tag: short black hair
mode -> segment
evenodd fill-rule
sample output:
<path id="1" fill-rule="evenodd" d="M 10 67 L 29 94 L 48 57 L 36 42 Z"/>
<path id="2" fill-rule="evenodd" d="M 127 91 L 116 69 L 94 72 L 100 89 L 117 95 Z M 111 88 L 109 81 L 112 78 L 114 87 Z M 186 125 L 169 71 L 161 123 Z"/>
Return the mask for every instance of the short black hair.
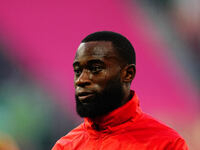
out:
<path id="1" fill-rule="evenodd" d="M 132 45 L 128 39 L 122 35 L 118 33 L 110 31 L 98 31 L 100 32 L 95 32 L 91 34 L 90 34 L 84 38 L 81 42 L 84 43 L 92 41 L 111 41 L 114 47 L 114 48 L 118 53 L 121 58 L 128 64 L 136 64 L 136 60 L 135 51 Z"/>

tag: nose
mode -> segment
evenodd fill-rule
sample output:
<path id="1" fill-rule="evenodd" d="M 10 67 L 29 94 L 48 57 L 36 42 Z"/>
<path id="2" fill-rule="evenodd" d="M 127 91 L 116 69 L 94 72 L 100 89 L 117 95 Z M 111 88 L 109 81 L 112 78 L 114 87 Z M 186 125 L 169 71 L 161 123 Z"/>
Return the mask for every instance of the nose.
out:
<path id="1" fill-rule="evenodd" d="M 89 78 L 89 72 L 87 70 L 83 69 L 83 70 L 79 76 L 79 77 L 76 78 L 75 76 L 75 85 L 77 86 L 84 87 L 91 84 L 91 80 Z"/>

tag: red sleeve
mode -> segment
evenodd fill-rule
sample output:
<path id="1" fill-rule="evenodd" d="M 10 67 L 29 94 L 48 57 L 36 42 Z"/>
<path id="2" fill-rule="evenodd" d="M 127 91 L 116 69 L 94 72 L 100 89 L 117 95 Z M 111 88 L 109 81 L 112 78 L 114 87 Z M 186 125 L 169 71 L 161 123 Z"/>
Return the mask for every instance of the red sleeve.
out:
<path id="1" fill-rule="evenodd" d="M 63 149 L 60 144 L 56 143 L 52 149 L 53 150 L 63 150 Z"/>
<path id="2" fill-rule="evenodd" d="M 175 150 L 189 150 L 189 149 L 185 141 L 181 138 L 177 139 L 176 141 L 173 145 L 172 149 Z"/>

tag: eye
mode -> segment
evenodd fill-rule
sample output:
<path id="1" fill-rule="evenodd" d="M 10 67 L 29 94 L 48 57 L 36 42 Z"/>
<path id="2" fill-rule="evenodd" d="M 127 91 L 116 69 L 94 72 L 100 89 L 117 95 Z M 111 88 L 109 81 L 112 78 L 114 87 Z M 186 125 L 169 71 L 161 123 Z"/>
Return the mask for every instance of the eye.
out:
<path id="1" fill-rule="evenodd" d="M 81 68 L 77 67 L 75 67 L 74 70 L 75 75 L 78 76 L 81 74 L 82 70 Z"/>
<path id="2" fill-rule="evenodd" d="M 97 65 L 93 65 L 89 68 L 91 72 L 95 74 L 100 72 L 101 70 L 102 72 L 103 66 Z"/>

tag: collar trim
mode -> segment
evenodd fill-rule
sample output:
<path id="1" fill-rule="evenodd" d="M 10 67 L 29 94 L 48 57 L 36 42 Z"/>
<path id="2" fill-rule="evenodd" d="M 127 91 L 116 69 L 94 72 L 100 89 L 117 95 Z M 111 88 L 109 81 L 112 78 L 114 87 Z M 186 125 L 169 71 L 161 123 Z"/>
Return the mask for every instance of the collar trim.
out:
<path id="1" fill-rule="evenodd" d="M 139 101 L 137 96 L 135 92 L 131 90 L 130 93 L 132 96 L 131 100 L 130 100 L 126 103 L 120 107 L 114 110 L 106 115 L 99 117 L 98 117 L 94 119 L 88 118 L 84 118 L 85 120 L 84 125 L 86 128 L 87 129 L 91 129 L 91 128 L 98 131 L 109 129 L 110 129 L 116 126 L 121 125 L 121 124 L 126 122 L 131 119 L 135 118 L 142 112 L 139 106 Z"/>

